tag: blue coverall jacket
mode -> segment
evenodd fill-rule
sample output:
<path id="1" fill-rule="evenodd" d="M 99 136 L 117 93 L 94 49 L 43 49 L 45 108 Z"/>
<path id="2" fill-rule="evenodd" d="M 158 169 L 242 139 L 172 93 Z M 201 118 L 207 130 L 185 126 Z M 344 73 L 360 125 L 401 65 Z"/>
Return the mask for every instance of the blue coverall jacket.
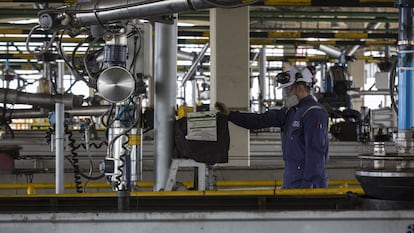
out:
<path id="1" fill-rule="evenodd" d="M 318 102 L 310 95 L 300 100 L 299 104 L 294 107 L 288 109 L 284 108 L 279 110 L 270 110 L 262 114 L 250 113 L 243 113 L 236 111 L 231 111 L 229 115 L 229 121 L 241 127 L 249 129 L 257 129 L 271 127 L 281 127 L 282 148 L 285 165 L 283 184 L 282 188 L 320 188 L 327 187 L 327 175 L 325 169 L 325 165 L 328 159 L 328 149 L 329 145 L 328 132 L 328 114 Z"/>

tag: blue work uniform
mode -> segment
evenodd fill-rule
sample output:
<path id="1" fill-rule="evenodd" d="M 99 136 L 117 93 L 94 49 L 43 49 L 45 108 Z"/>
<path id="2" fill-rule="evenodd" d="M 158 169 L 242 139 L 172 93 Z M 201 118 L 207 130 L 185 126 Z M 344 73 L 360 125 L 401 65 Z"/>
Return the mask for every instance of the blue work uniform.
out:
<path id="1" fill-rule="evenodd" d="M 241 127 L 249 129 L 256 129 L 272 127 L 281 127 L 281 132 L 283 157 L 285 164 L 284 177 L 282 188 L 320 188 L 327 187 L 327 175 L 325 169 L 325 165 L 328 159 L 328 149 L 329 145 L 328 132 L 328 114 L 320 104 L 310 95 L 299 101 L 299 104 L 288 109 L 284 108 L 279 110 L 270 110 L 260 114 L 254 113 L 243 113 L 236 111 L 231 111 L 229 115 L 229 121 Z"/>

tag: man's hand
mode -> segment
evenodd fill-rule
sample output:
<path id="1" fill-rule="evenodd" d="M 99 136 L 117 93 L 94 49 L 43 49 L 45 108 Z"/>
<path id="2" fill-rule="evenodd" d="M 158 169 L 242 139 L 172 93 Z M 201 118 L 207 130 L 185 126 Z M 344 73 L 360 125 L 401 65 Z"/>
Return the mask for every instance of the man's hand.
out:
<path id="1" fill-rule="evenodd" d="M 215 104 L 215 108 L 224 115 L 228 116 L 230 112 L 226 105 L 224 103 L 220 102 L 216 102 Z"/>

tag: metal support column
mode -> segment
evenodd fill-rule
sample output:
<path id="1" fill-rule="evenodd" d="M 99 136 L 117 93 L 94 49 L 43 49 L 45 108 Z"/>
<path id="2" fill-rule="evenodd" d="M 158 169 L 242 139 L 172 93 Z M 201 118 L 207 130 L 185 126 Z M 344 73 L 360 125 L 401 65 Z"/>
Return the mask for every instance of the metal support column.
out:
<path id="1" fill-rule="evenodd" d="M 56 182 L 55 190 L 56 194 L 64 193 L 64 130 L 65 132 L 64 125 L 64 105 L 63 101 L 58 101 L 55 103 L 56 121 L 55 128 L 56 134 L 55 167 L 56 165 L 55 174 L 55 184 Z M 56 82 L 57 86 L 57 94 L 64 94 L 64 87 L 63 83 L 64 75 L 64 62 L 58 62 L 58 74 Z"/>
<path id="2" fill-rule="evenodd" d="M 259 63 L 260 70 L 259 79 L 260 86 L 259 105 L 259 110 L 261 113 L 265 112 L 265 103 L 264 103 L 268 96 L 268 82 L 266 76 L 267 72 L 266 63 L 267 63 L 266 58 L 266 51 L 265 47 L 262 47 L 260 50 Z"/>
<path id="3" fill-rule="evenodd" d="M 177 48 L 177 25 L 175 20 L 174 24 L 155 23 L 155 109 L 155 118 L 154 127 L 155 147 L 154 172 L 155 178 L 154 191 L 161 191 L 165 186 L 167 180 L 171 157 L 173 150 L 174 129 L 176 97 L 176 90 L 177 86 L 176 81 L 177 72 L 176 68 Z"/>

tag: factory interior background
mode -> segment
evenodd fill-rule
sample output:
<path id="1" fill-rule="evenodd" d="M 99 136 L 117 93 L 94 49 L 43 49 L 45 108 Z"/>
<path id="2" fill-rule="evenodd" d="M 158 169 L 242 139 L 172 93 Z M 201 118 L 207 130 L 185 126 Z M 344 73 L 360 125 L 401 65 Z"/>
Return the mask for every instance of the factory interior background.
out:
<path id="1" fill-rule="evenodd" d="M 347 0 L 339 2 L 328 1 L 258 0 L 164 0 L 94 1 L 56 0 L 52 1 L 0 1 L 0 232 L 78 231 L 83 232 L 163 232 L 358 232 L 414 232 L 414 165 L 413 161 L 414 87 L 414 2 L 410 0 Z M 312 93 L 329 113 L 329 160 L 326 166 L 329 178 L 329 188 L 281 190 L 284 167 L 279 128 L 252 130 L 242 129 L 227 121 L 223 124 L 214 106 L 215 101 L 224 102 L 231 110 L 258 113 L 283 106 L 282 90 L 278 88 L 275 75 L 294 65 L 313 65 L 316 69 L 316 85 Z"/>

